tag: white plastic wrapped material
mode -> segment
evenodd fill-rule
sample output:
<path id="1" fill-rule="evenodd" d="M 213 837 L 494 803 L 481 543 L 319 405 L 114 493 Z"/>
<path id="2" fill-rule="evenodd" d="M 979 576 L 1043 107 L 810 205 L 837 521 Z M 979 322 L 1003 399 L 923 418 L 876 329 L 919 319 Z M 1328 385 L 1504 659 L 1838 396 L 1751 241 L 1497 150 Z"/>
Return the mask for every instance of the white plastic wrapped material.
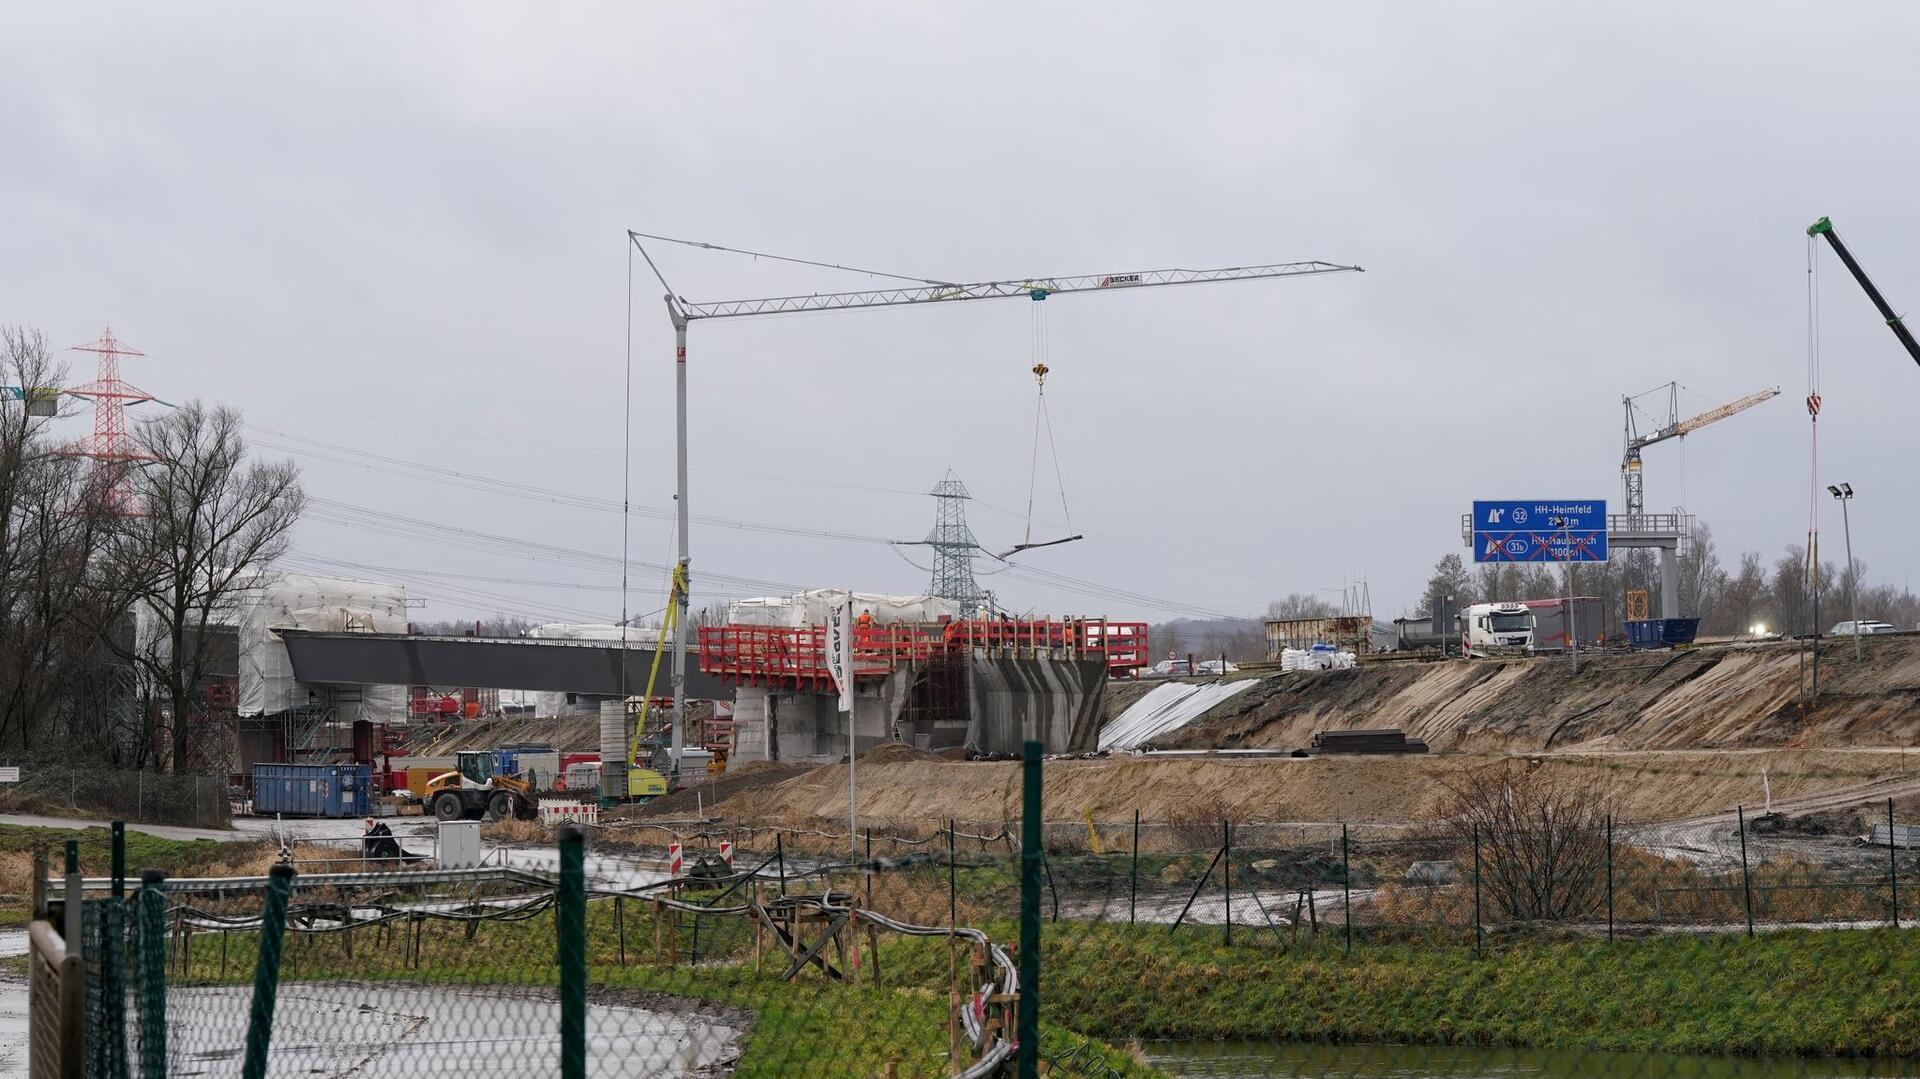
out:
<path id="1" fill-rule="evenodd" d="M 729 605 L 728 621 L 733 624 L 777 626 L 795 628 L 825 624 L 828 612 L 834 604 L 845 601 L 850 594 L 845 590 L 820 589 L 800 593 L 790 597 L 766 597 L 741 600 Z M 956 600 L 918 595 L 908 596 L 853 592 L 852 596 L 856 613 L 870 611 L 877 623 L 932 623 L 944 618 L 959 618 L 960 606 Z"/>
<path id="2" fill-rule="evenodd" d="M 549 623 L 534 627 L 525 632 L 525 636 L 532 638 L 601 641 L 618 641 L 624 639 L 630 643 L 652 643 L 658 639 L 661 628 L 659 623 L 646 623 L 642 622 L 626 628 L 613 624 L 571 623 Z"/>
<path id="3" fill-rule="evenodd" d="M 305 700 L 305 693 L 298 690 L 285 644 L 276 631 L 290 629 L 337 632 L 404 633 L 408 624 L 405 587 L 393 584 L 299 574 L 274 573 L 258 575 L 237 600 L 238 715 L 253 716 L 282 712 Z M 365 686 L 361 695 L 363 717 L 374 721 L 406 719 L 405 686 Z"/>
<path id="4" fill-rule="evenodd" d="M 1287 648 L 1282 651 L 1282 672 L 1305 670 L 1311 671 L 1349 669 L 1355 666 L 1356 654 L 1349 651 L 1338 651 L 1330 646 L 1318 646 L 1309 650 Z"/>

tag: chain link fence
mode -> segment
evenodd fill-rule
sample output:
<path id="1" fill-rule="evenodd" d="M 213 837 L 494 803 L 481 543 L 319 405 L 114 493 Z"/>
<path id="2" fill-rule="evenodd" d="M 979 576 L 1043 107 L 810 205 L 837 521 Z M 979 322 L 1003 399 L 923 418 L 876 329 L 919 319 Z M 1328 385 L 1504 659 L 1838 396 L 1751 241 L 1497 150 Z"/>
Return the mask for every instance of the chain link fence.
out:
<path id="1" fill-rule="evenodd" d="M 1878 810 L 1820 825 L 1762 815 L 1657 827 L 1568 815 L 1528 829 L 1511 819 L 1400 828 L 1216 820 L 896 821 L 851 835 L 831 827 L 753 828 L 712 821 L 609 821 L 581 837 L 529 831 L 474 869 L 448 869 L 400 858 L 233 880 L 145 881 L 117 899 L 98 881 L 86 906 L 87 1075 L 942 1076 L 960 1075 L 1512 1077 L 1920 1076 L 1920 942 L 1916 852 L 1898 845 L 1905 823 Z"/>
<path id="2" fill-rule="evenodd" d="M 210 828 L 225 828 L 232 818 L 228 783 L 219 776 L 162 774 L 146 771 L 121 771 L 95 768 L 29 764 L 21 766 L 19 782 L 0 784 L 0 813 L 40 813 Z"/>

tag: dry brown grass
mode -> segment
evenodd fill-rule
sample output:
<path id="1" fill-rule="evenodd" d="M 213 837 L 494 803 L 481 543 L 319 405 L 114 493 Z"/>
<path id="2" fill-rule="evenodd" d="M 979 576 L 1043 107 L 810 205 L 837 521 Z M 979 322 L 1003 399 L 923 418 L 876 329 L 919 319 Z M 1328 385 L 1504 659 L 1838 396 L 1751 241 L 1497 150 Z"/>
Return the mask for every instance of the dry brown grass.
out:
<path id="1" fill-rule="evenodd" d="M 537 821 L 528 821 L 504 816 L 500 820 L 483 824 L 481 831 L 483 838 L 498 843 L 527 845 L 548 844 L 554 841 L 555 830 Z"/>

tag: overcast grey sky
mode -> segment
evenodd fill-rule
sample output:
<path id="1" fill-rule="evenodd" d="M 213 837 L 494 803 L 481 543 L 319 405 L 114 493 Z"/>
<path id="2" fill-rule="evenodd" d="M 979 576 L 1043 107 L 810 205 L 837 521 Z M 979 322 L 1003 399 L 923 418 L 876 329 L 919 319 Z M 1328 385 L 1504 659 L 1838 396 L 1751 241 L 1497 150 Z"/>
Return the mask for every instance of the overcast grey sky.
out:
<path id="1" fill-rule="evenodd" d="M 240 406 L 263 452 L 295 451 L 317 510 L 299 529 L 297 566 L 404 581 L 437 617 L 609 618 L 620 610 L 617 565 L 546 549 L 378 532 L 350 505 L 617 559 L 620 515 L 589 501 L 619 499 L 628 228 L 952 280 L 1318 259 L 1364 265 L 1362 274 L 1048 300 L 1049 396 L 1073 524 L 1088 540 L 1028 555 L 1031 566 L 1152 598 L 1152 605 L 1005 576 L 990 580 L 1013 607 L 1120 617 L 1259 611 L 1271 597 L 1365 578 L 1382 616 L 1410 605 L 1472 498 L 1619 498 L 1620 395 L 1679 379 L 1694 410 L 1775 384 L 1783 396 L 1700 436 L 1646 451 L 1649 507 L 1685 506 L 1712 522 L 1723 550 L 1777 550 L 1805 533 L 1808 508 L 1804 226 L 1828 213 L 1898 308 L 1920 304 L 1920 223 L 1910 111 L 1920 96 L 1920 12 L 1908 5 L 1504 5 L 1106 4 L 118 5 L 6 3 L 3 12 L 0 320 L 39 327 L 61 346 L 92 340 L 105 322 L 146 353 L 125 375 L 155 395 Z M 971 521 L 989 547 L 1022 534 L 1033 414 L 1031 303 L 1006 301 L 696 325 L 691 350 L 694 512 L 707 516 L 875 536 L 920 537 L 933 519 L 925 491 L 951 465 L 979 497 Z M 1918 370 L 1825 252 L 1821 480 L 1855 484 L 1856 550 L 1875 578 L 1902 583 L 1915 568 Z M 696 597 L 769 592 L 773 583 L 914 592 L 926 578 L 881 545 L 703 525 L 694 531 Z M 672 507 L 671 333 L 654 281 L 634 285 L 632 502 Z M 696 300 L 863 287 L 867 279 L 681 249 L 656 250 L 677 291 Z M 659 515 L 633 520 L 634 558 L 668 562 L 671 525 Z M 1043 467 L 1037 535 L 1060 530 L 1057 497 Z M 658 608 L 665 580 L 637 569 L 633 610 Z"/>

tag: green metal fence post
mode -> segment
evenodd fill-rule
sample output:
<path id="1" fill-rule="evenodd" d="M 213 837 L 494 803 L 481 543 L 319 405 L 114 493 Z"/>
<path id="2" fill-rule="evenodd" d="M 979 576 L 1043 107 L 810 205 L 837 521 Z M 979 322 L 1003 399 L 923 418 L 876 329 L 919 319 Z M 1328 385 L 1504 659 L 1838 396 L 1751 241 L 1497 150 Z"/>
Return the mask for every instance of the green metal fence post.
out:
<path id="1" fill-rule="evenodd" d="M 586 1079 L 586 992 L 587 980 L 585 907 L 584 834 L 577 825 L 567 825 L 559 833 L 560 878 L 556 910 L 557 944 L 560 979 L 560 1002 L 561 1074 L 564 1079 Z"/>
<path id="2" fill-rule="evenodd" d="M 1224 818 L 1222 822 L 1223 856 L 1223 896 L 1225 912 L 1224 925 L 1224 944 L 1228 946 L 1232 945 L 1231 886 L 1231 840 L 1230 823 Z"/>
<path id="3" fill-rule="evenodd" d="M 73 954 L 84 954 L 84 908 L 77 840 L 66 840 L 64 846 L 63 928 L 62 935 L 67 949 Z"/>
<path id="4" fill-rule="evenodd" d="M 1887 816 L 1889 859 L 1889 878 L 1891 893 L 1891 922 L 1894 929 L 1899 929 L 1898 883 L 1897 878 L 1897 858 L 1895 844 L 1893 799 L 1889 797 L 1887 801 Z"/>
<path id="5" fill-rule="evenodd" d="M 1610 813 L 1606 817 L 1606 858 L 1607 910 L 1607 938 L 1610 943 L 1614 940 L 1615 898 L 1613 818 Z"/>
<path id="6" fill-rule="evenodd" d="M 162 1079 L 167 1075 L 166 948 L 164 872 L 146 869 L 142 874 L 142 885 L 138 895 L 138 922 L 140 997 L 140 1049 L 141 1073 L 144 1079 Z"/>
<path id="7" fill-rule="evenodd" d="M 106 1027 L 98 1044 L 103 1045 L 106 1058 L 97 1062 L 109 1076 L 124 1077 L 129 1073 L 126 1038 L 124 970 L 126 960 L 125 901 L 125 822 L 111 821 L 111 891 L 109 899 L 101 905 L 100 967 L 101 983 L 99 998 L 103 1005 L 101 1021 Z"/>
<path id="8" fill-rule="evenodd" d="M 1138 866 L 1140 819 L 1140 809 L 1135 809 L 1133 817 L 1132 848 L 1130 868 L 1129 901 L 1129 924 L 1133 925 L 1136 921 Z"/>
<path id="9" fill-rule="evenodd" d="M 1737 809 L 1737 826 L 1739 830 L 1742 875 L 1747 935 L 1751 938 L 1755 935 L 1754 926 L 1753 901 L 1748 858 L 1746 831 L 1744 821 L 1744 807 L 1740 805 Z"/>
<path id="10" fill-rule="evenodd" d="M 1040 899 L 1042 860 L 1041 782 L 1041 744 L 1037 741 L 1026 741 L 1023 748 L 1023 803 L 1021 869 L 1021 912 L 1019 936 L 1019 995 L 1016 1020 L 1017 1074 L 1021 1079 L 1037 1079 L 1040 1054 L 1038 1027 L 1040 968 Z"/>
<path id="11" fill-rule="evenodd" d="M 243 1068 L 243 1079 L 263 1079 L 266 1075 L 289 902 L 295 872 L 291 866 L 276 864 L 270 870 L 260 933 Z"/>
<path id="12" fill-rule="evenodd" d="M 1345 949 L 1347 954 L 1351 955 L 1353 939 L 1351 900 L 1351 881 L 1348 834 L 1348 825 L 1343 822 L 1341 846 L 1343 873 L 1343 920 L 1345 924 Z"/>
<path id="13" fill-rule="evenodd" d="M 125 861 L 125 821 L 115 820 L 110 823 L 111 849 L 111 896 L 116 899 L 124 898 L 126 866 Z"/>
<path id="14" fill-rule="evenodd" d="M 1040 846 L 1040 861 L 1044 879 L 1051 901 L 1051 921 L 1057 922 L 1059 918 L 1059 898 L 1057 889 L 1051 869 L 1050 862 L 1046 855 L 1044 847 L 1044 840 Z"/>
<path id="15" fill-rule="evenodd" d="M 784 833 L 780 832 L 776 834 L 776 855 L 778 867 L 778 881 L 779 895 L 784 898 L 786 894 L 786 867 L 784 851 Z"/>
<path id="16" fill-rule="evenodd" d="M 1472 825 L 1471 838 L 1473 847 L 1474 869 L 1474 889 L 1473 904 L 1476 954 L 1482 953 L 1484 946 L 1484 935 L 1482 909 L 1482 877 L 1481 856 L 1477 822 Z"/>

